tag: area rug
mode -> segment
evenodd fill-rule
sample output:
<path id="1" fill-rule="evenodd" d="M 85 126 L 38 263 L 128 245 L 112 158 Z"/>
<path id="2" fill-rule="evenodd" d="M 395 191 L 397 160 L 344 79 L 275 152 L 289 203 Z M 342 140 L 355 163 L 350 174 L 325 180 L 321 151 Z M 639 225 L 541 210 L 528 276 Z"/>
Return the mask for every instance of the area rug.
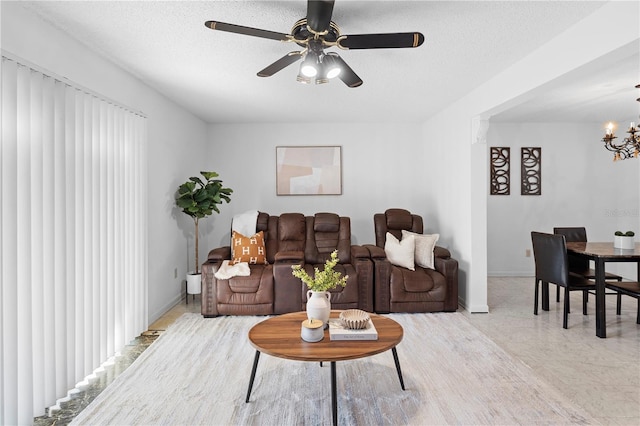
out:
<path id="1" fill-rule="evenodd" d="M 73 424 L 108 425 L 330 425 L 332 421 L 330 390 L 330 366 L 280 359 L 265 354 L 261 356 L 250 401 L 244 403 L 255 351 L 247 340 L 248 329 L 266 317 L 223 317 L 207 319 L 198 314 L 186 313 L 170 326 L 143 354 L 74 419 Z M 595 422 L 552 387 L 539 379 L 525 364 L 513 358 L 477 329 L 461 313 L 437 313 L 433 314 L 393 314 L 388 316 L 403 325 L 405 335 L 397 350 L 403 373 L 406 390 L 401 390 L 391 351 L 368 358 L 337 362 L 338 424 L 343 425 L 472 425 L 591 424 Z"/>

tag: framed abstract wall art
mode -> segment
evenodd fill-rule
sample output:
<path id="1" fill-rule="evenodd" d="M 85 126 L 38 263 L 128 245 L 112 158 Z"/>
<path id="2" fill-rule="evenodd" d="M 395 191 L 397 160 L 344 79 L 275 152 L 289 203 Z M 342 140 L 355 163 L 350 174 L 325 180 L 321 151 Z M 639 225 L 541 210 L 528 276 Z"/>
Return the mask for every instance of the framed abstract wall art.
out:
<path id="1" fill-rule="evenodd" d="M 276 187 L 277 195 L 342 195 L 342 173 L 341 146 L 277 146 L 276 151 Z"/>
<path id="2" fill-rule="evenodd" d="M 490 147 L 490 195 L 510 195 L 510 147 Z"/>
<path id="3" fill-rule="evenodd" d="M 541 147 L 521 147 L 521 195 L 541 195 Z"/>

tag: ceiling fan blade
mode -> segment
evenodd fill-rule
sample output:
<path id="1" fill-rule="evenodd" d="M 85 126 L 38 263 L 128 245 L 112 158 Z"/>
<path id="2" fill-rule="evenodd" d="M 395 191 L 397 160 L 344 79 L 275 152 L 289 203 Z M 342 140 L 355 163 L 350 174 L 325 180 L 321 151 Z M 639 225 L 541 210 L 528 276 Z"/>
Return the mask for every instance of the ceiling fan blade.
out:
<path id="1" fill-rule="evenodd" d="M 287 41 L 292 37 L 288 34 L 280 33 L 271 31 L 253 28 L 216 21 L 206 21 L 205 26 L 213 30 L 217 30 L 222 31 L 264 38 L 280 41 Z"/>
<path id="2" fill-rule="evenodd" d="M 335 54 L 331 56 L 333 56 L 335 60 L 339 65 L 341 69 L 340 73 L 337 77 L 342 81 L 349 87 L 353 88 L 361 86 L 363 82 L 360 78 L 347 64 L 339 55 Z"/>
<path id="3" fill-rule="evenodd" d="M 424 40 L 424 35 L 418 32 L 411 33 L 396 33 L 374 34 L 347 35 L 339 38 L 338 44 L 341 48 L 350 49 L 367 49 L 390 48 L 414 48 L 423 44 Z"/>
<path id="4" fill-rule="evenodd" d="M 289 53 L 257 73 L 258 76 L 263 77 L 267 77 L 271 76 L 277 72 L 294 63 L 302 58 L 302 52 L 293 51 Z"/>
<path id="5" fill-rule="evenodd" d="M 308 0 L 307 11 L 307 25 L 314 31 L 320 33 L 328 29 L 330 25 L 334 4 L 334 0 Z"/>

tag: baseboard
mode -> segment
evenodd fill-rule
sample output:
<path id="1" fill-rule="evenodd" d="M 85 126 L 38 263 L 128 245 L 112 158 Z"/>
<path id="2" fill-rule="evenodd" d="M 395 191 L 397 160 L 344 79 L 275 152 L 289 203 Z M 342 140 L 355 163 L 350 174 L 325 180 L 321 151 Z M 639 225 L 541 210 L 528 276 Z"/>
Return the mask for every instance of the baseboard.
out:
<path id="1" fill-rule="evenodd" d="M 180 293 L 169 302 L 162 307 L 154 313 L 150 313 L 149 320 L 148 324 L 150 325 L 159 319 L 175 306 L 183 300 L 184 300 L 184 294 Z"/>
<path id="2" fill-rule="evenodd" d="M 458 301 L 459 306 L 463 309 L 470 313 L 488 313 L 489 311 L 488 305 L 477 305 L 467 306 L 464 299 L 459 298 Z"/>

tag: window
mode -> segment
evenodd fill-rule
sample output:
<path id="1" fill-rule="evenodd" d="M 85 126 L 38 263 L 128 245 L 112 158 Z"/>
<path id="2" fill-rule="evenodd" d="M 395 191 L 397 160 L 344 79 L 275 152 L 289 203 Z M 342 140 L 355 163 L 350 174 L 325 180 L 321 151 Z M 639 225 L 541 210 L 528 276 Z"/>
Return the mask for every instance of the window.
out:
<path id="1" fill-rule="evenodd" d="M 0 178 L 0 291 L 2 342 L 1 373 L 5 392 L 1 394 L 5 411 L 0 424 L 30 423 L 95 369 L 147 327 L 146 118 L 54 75 L 2 52 Z"/>

